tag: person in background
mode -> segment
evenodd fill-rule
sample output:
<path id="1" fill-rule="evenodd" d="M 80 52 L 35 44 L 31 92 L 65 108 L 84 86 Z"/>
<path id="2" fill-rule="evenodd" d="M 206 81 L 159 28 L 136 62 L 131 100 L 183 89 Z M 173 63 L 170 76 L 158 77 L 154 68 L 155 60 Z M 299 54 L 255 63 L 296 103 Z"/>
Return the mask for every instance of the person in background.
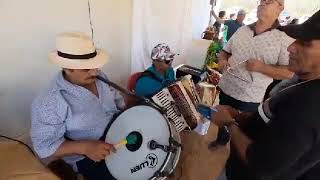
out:
<path id="1" fill-rule="evenodd" d="M 320 88 L 320 11 L 317 11 L 311 18 L 301 25 L 290 25 L 278 28 L 291 37 L 296 39 L 287 49 L 289 53 L 289 69 L 296 74 L 287 87 L 279 89 L 278 92 L 273 94 L 270 99 L 261 104 L 253 116 L 240 120 L 232 114 L 234 110 L 230 110 L 230 107 L 224 106 L 217 106 L 218 112 L 213 115 L 212 122 L 221 127 L 228 126 L 231 136 L 231 154 L 234 158 L 232 162 L 228 161 L 226 170 L 228 180 L 318 180 L 320 176 L 320 114 L 319 110 L 320 102 L 320 98 L 319 94 Z M 249 126 L 255 126 L 246 130 L 255 131 L 254 133 L 248 133 L 243 126 L 244 121 Z"/>
<path id="2" fill-rule="evenodd" d="M 219 56 L 219 70 L 224 73 L 219 83 L 221 91 L 219 97 L 219 103 L 222 105 L 228 105 L 243 112 L 255 112 L 262 101 L 266 90 L 269 84 L 275 79 L 279 80 L 292 78 L 293 74 L 288 68 L 288 62 L 289 58 L 287 48 L 294 40 L 282 32 L 277 29 L 279 26 L 278 18 L 284 7 L 284 0 L 260 0 L 257 13 L 258 21 L 251 25 L 243 26 L 236 31 L 222 51 Z M 221 127 L 218 132 L 217 140 L 212 144 L 212 148 L 218 145 L 225 145 L 229 140 L 228 132 L 226 127 Z"/>
<path id="3" fill-rule="evenodd" d="M 246 12 L 243 10 L 239 10 L 237 14 L 237 16 L 236 20 L 229 20 L 225 21 L 224 25 L 228 27 L 226 38 L 226 41 L 230 41 L 229 40 L 232 36 L 238 29 L 244 25 L 244 23 L 243 22 L 246 16 Z"/>
<path id="4" fill-rule="evenodd" d="M 229 17 L 229 20 L 235 20 L 235 17 L 236 19 L 235 13 L 231 13 Z"/>
<path id="5" fill-rule="evenodd" d="M 214 27 L 212 26 L 208 26 L 205 31 L 204 31 L 202 35 L 202 39 L 211 40 L 213 41 L 214 39 L 218 38 L 216 34 L 216 31 Z"/>
<path id="6" fill-rule="evenodd" d="M 31 137 L 34 149 L 40 158 L 62 158 L 73 167 L 74 171 L 79 172 L 88 180 L 114 179 L 108 170 L 105 163 L 105 159 L 114 149 L 114 145 L 105 142 L 105 129 L 115 115 L 125 108 L 125 103 L 123 98 L 118 91 L 101 81 L 97 80 L 97 75 L 107 78 L 105 74 L 99 70 L 107 61 L 107 55 L 105 51 L 101 49 L 96 49 L 92 40 L 89 36 L 84 33 L 78 32 L 66 32 L 58 35 L 56 41 L 57 50 L 53 51 L 49 55 L 49 60 L 62 68 L 51 83 L 48 89 L 33 101 L 31 109 Z"/>
<path id="7" fill-rule="evenodd" d="M 216 21 L 213 25 L 215 28 L 216 32 L 219 36 L 219 40 L 221 38 L 221 34 L 223 30 L 223 24 L 225 23 L 226 17 L 226 11 L 220 11 L 218 17 L 212 9 L 211 13 L 216 20 Z"/>
<path id="8" fill-rule="evenodd" d="M 217 69 L 218 67 L 218 54 L 223 48 L 223 40 L 218 38 L 218 33 L 217 35 L 215 31 L 212 31 L 212 42 L 208 48 L 207 51 L 207 53 L 203 68 L 203 69 L 207 69 L 208 67 L 213 69 Z"/>
<path id="9" fill-rule="evenodd" d="M 170 48 L 167 44 L 163 43 L 156 45 L 153 49 L 151 53 L 152 64 L 142 75 L 138 80 L 135 87 L 135 92 L 137 95 L 146 97 L 150 98 L 162 89 L 167 86 L 174 81 L 175 81 L 175 76 L 174 71 L 172 67 L 172 63 L 176 54 L 172 52 Z"/>

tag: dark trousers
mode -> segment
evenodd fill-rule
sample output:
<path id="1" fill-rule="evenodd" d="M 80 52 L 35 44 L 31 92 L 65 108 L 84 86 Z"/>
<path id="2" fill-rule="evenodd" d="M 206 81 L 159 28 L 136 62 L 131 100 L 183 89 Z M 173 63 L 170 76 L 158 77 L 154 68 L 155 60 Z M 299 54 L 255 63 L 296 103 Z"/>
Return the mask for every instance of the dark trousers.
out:
<path id="1" fill-rule="evenodd" d="M 222 105 L 228 105 L 234 108 L 244 112 L 253 112 L 257 111 L 257 109 L 260 103 L 256 103 L 244 102 L 236 99 L 226 94 L 222 91 L 221 90 L 219 97 L 219 104 Z M 220 127 L 218 131 L 217 139 L 216 140 L 216 144 L 223 145 L 227 144 L 228 143 L 230 139 L 230 135 L 228 131 L 227 127 Z"/>
<path id="2" fill-rule="evenodd" d="M 90 158 L 86 158 L 82 160 L 81 160 L 76 163 L 79 173 L 83 175 L 86 179 L 91 180 L 103 180 L 101 179 L 108 180 L 116 180 L 110 173 L 106 166 L 105 161 L 95 162 L 89 159 Z"/>

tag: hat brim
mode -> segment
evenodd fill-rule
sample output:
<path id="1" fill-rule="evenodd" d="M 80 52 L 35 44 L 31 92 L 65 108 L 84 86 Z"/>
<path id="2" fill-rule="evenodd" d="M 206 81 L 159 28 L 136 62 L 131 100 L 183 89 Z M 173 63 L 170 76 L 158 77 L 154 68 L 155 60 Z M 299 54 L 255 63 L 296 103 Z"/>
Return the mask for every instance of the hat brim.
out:
<path id="1" fill-rule="evenodd" d="M 305 40 L 307 41 L 313 39 L 307 35 L 306 36 L 306 32 L 305 29 L 303 25 L 286 25 L 288 26 L 283 26 L 279 27 L 279 31 L 280 30 L 284 32 L 289 36 L 295 39 Z"/>
<path id="2" fill-rule="evenodd" d="M 50 52 L 49 55 L 49 60 L 53 63 L 58 65 L 63 68 L 72 69 L 93 69 L 102 68 L 108 61 L 109 57 L 107 53 L 103 50 L 102 49 L 98 49 L 96 50 L 97 54 L 94 58 L 88 59 L 69 59 L 61 57 L 58 55 L 57 51 Z"/>

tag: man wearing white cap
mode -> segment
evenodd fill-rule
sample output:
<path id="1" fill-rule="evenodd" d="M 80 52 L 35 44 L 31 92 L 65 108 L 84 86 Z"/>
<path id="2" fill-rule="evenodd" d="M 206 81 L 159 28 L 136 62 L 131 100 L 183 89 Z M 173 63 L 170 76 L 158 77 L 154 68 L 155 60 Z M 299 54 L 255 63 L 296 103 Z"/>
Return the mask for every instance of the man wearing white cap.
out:
<path id="1" fill-rule="evenodd" d="M 48 90 L 36 98 L 32 104 L 32 120 L 31 137 L 34 148 L 40 158 L 46 158 L 51 157 L 58 158 L 62 158 L 74 168 L 74 170 L 82 174 L 88 179 L 113 179 L 106 168 L 104 158 L 114 149 L 113 145 L 104 142 L 102 138 L 107 125 L 114 115 L 120 111 L 125 105 L 123 98 L 116 90 L 108 86 L 102 82 L 95 79 L 97 75 L 107 78 L 105 74 L 98 70 L 107 62 L 108 57 L 105 51 L 100 49 L 96 49 L 90 37 L 83 33 L 77 32 L 59 34 L 57 38 L 57 50 L 50 53 L 49 58 L 52 62 L 60 66 L 63 70 L 58 73 L 56 77 L 51 83 Z"/>
<path id="2" fill-rule="evenodd" d="M 168 45 L 164 43 L 160 43 L 154 47 L 151 53 L 152 64 L 142 75 L 138 80 L 136 84 L 135 89 L 136 94 L 140 96 L 151 97 L 162 89 L 167 86 L 175 80 L 175 76 L 174 71 L 172 67 L 172 63 L 176 54 L 171 51 Z"/>

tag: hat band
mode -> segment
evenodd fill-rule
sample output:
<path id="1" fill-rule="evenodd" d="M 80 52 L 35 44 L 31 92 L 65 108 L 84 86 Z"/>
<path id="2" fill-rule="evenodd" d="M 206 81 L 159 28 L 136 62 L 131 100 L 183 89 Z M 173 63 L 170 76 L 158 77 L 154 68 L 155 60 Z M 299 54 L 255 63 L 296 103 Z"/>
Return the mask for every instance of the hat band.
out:
<path id="1" fill-rule="evenodd" d="M 81 55 L 77 55 L 69 54 L 58 51 L 57 52 L 58 56 L 63 57 L 61 58 L 72 59 L 90 59 L 96 57 L 97 53 L 96 51 L 92 53 L 88 54 Z"/>

